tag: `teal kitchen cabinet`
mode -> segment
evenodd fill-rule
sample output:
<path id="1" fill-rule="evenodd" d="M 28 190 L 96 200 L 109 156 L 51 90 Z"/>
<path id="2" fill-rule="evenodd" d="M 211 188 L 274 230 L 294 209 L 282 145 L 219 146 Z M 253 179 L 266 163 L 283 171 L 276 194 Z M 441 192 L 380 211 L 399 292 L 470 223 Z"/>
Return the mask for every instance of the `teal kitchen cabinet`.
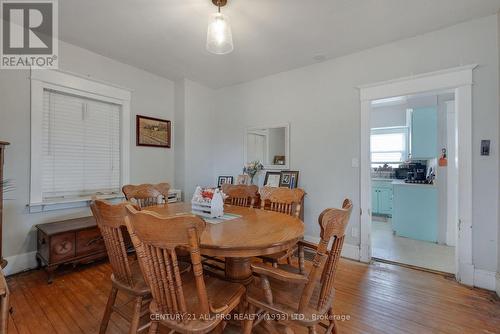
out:
<path id="1" fill-rule="evenodd" d="M 393 195 L 392 184 L 392 180 L 388 180 L 386 181 L 372 181 L 372 213 L 376 214 L 385 215 L 392 215 Z"/>
<path id="2" fill-rule="evenodd" d="M 402 183 L 393 185 L 393 204 L 392 227 L 396 235 L 413 239 L 433 242 L 437 242 L 438 226 L 438 195 L 437 188 L 432 185 L 408 184 Z"/>
<path id="3" fill-rule="evenodd" d="M 393 193 L 392 189 L 382 188 L 380 188 L 378 194 L 378 210 L 379 214 L 392 215 L 392 209 L 393 201 L 392 196 L 393 198 Z"/>
<path id="4" fill-rule="evenodd" d="M 430 108 L 414 108 L 411 115 L 411 151 L 412 159 L 424 159 L 435 158 L 438 154 L 437 146 L 438 126 L 437 117 L 438 119 L 437 110 L 434 106 Z"/>

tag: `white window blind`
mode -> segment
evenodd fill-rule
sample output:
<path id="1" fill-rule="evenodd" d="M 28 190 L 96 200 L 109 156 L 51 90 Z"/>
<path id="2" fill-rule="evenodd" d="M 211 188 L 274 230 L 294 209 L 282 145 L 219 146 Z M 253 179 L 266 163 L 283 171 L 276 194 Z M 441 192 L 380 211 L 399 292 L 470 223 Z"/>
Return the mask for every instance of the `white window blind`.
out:
<path id="1" fill-rule="evenodd" d="M 107 194 L 120 193 L 120 105 L 80 97 L 44 89 L 43 94 L 42 145 L 42 197 L 44 201 L 59 198 L 68 198 L 98 194 Z"/>

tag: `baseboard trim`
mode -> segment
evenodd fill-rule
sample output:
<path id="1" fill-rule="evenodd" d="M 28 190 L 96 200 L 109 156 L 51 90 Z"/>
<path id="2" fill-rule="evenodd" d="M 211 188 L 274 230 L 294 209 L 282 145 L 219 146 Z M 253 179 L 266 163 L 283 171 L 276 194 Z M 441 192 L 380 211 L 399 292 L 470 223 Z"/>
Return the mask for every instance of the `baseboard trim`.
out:
<path id="1" fill-rule="evenodd" d="M 459 263 L 460 269 L 456 278 L 458 282 L 464 285 L 470 286 L 474 286 L 474 273 L 475 269 L 473 265 L 472 264 L 464 263 Z"/>
<path id="2" fill-rule="evenodd" d="M 361 260 L 360 259 L 360 250 L 359 246 L 354 245 L 346 243 L 344 243 L 342 249 L 341 256 L 350 259 L 357 261 Z M 320 240 L 320 238 L 306 235 L 304 238 L 307 241 L 312 242 L 318 244 Z"/>
<path id="3" fill-rule="evenodd" d="M 20 254 L 8 257 L 5 258 L 8 262 L 6 267 L 3 271 L 6 276 L 14 274 L 30 269 L 36 268 L 37 264 L 36 259 L 36 251 Z"/>
<path id="4" fill-rule="evenodd" d="M 484 270 L 479 269 L 475 269 L 474 272 L 474 286 L 477 287 L 493 291 L 497 290 L 496 289 L 496 285 L 495 272 L 492 272 Z"/>

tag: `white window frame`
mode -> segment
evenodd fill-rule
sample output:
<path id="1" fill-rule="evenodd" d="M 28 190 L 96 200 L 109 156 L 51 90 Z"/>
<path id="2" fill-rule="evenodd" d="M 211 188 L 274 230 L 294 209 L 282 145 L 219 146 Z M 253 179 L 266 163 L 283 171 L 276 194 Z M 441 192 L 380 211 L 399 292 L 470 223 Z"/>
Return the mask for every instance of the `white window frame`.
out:
<path id="1" fill-rule="evenodd" d="M 129 183 L 130 173 L 130 112 L 131 90 L 79 76 L 74 74 L 55 70 L 31 70 L 31 149 L 30 194 L 29 207 L 31 212 L 37 212 L 86 206 L 91 199 L 86 197 L 53 201 L 43 201 L 42 194 L 42 127 L 43 105 L 43 90 L 49 89 L 54 91 L 88 98 L 119 105 L 121 114 L 120 144 L 120 180 L 121 186 Z M 120 195 L 101 196 L 108 199 L 122 196 Z"/>
<path id="2" fill-rule="evenodd" d="M 370 135 L 370 142 L 372 135 L 378 135 L 398 133 L 405 133 L 405 149 L 402 153 L 403 160 L 398 162 L 375 162 L 371 161 L 371 165 L 376 164 L 385 164 L 383 163 L 392 164 L 403 163 L 407 159 L 409 152 L 409 130 L 407 126 L 397 126 L 393 127 L 373 128 L 372 127 Z M 371 159 L 371 155 L 373 152 L 370 144 L 370 161 Z"/>

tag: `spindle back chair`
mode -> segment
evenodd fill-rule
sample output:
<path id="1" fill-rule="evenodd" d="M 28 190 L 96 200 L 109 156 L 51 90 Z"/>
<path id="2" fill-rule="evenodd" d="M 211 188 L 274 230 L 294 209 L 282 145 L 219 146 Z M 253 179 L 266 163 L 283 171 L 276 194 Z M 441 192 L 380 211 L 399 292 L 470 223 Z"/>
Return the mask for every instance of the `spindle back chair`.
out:
<path id="1" fill-rule="evenodd" d="M 224 316 L 237 306 L 245 291 L 242 285 L 223 281 L 213 277 L 204 277 L 200 251 L 199 238 L 205 227 L 205 223 L 201 218 L 189 214 L 170 217 L 163 217 L 155 213 L 146 211 L 137 211 L 133 206 L 127 206 L 128 214 L 126 218 L 126 224 L 137 252 L 138 259 L 147 283 L 151 289 L 153 300 L 150 306 L 150 311 L 153 319 L 149 333 L 156 333 L 160 324 L 164 325 L 172 331 L 183 333 L 205 333 L 211 331 L 221 324 Z M 185 275 L 181 275 L 175 249 L 181 247 L 189 250 L 193 271 Z"/>
<path id="2" fill-rule="evenodd" d="M 103 238 L 112 270 L 111 280 L 112 282 L 112 287 L 100 327 L 100 333 L 105 333 L 112 313 L 116 312 L 124 318 L 130 321 L 129 333 L 136 333 L 146 327 L 139 328 L 140 317 L 144 315 L 143 309 L 144 303 L 148 303 L 151 298 L 149 289 L 145 283 L 139 267 L 136 261 L 129 261 L 127 249 L 129 248 L 130 238 L 126 229 L 124 220 L 127 213 L 126 209 L 126 205 L 131 205 L 138 209 L 138 207 L 128 202 L 113 204 L 100 200 L 93 200 L 90 206 Z M 118 290 L 131 296 L 134 300 L 134 306 L 133 313 L 131 317 L 125 312 L 123 307 L 115 305 Z"/>
<path id="3" fill-rule="evenodd" d="M 121 188 L 127 200 L 135 203 L 141 208 L 166 203 L 168 199 L 168 193 L 171 186 L 167 183 L 160 183 L 155 185 L 151 184 L 131 185 L 126 185 Z"/>
<path id="4" fill-rule="evenodd" d="M 299 188 L 292 189 L 280 187 L 270 187 L 267 186 L 260 188 L 260 191 L 261 209 L 284 213 L 299 218 L 303 199 L 305 195 L 305 191 Z"/>
<path id="5" fill-rule="evenodd" d="M 274 268 L 258 263 L 252 265 L 252 271 L 260 277 L 261 289 L 254 287 L 248 292 L 247 297 L 249 304 L 249 313 L 253 314 L 256 309 L 263 309 L 270 313 L 290 315 L 289 319 L 309 329 L 309 333 L 316 333 L 316 327 L 318 323 L 326 327 L 326 333 L 336 333 L 337 328 L 333 311 L 333 304 L 335 292 L 334 286 L 335 276 L 345 236 L 346 229 L 352 210 L 352 202 L 346 198 L 341 209 L 326 209 L 319 215 L 320 235 L 320 241 L 317 246 L 303 241 L 299 241 L 299 251 L 301 255 L 299 273 L 290 266 Z M 303 285 L 302 292 L 299 299 L 292 303 L 288 300 L 273 299 L 273 291 L 269 279 L 279 283 L 273 288 L 277 290 L 286 289 L 290 290 L 293 285 Z M 307 276 L 303 275 L 304 271 L 304 247 L 312 248 L 315 252 L 311 268 Z M 245 325 L 244 333 L 251 333 L 252 323 L 250 319 Z M 319 322 L 326 317 L 328 321 L 328 326 Z M 282 296 L 278 292 L 275 296 Z M 302 317 L 296 317 L 297 313 Z"/>
<path id="6" fill-rule="evenodd" d="M 281 187 L 262 187 L 260 190 L 261 209 L 274 211 L 300 218 L 301 208 L 305 194 L 304 190 L 297 188 L 292 189 Z M 292 247 L 291 249 L 281 252 L 260 257 L 263 261 L 272 263 L 274 267 L 277 267 L 279 262 L 286 259 L 290 264 L 293 255 L 296 251 L 298 247 Z"/>
<path id="7" fill-rule="evenodd" d="M 223 184 L 222 189 L 223 193 L 227 195 L 228 197 L 225 202 L 232 205 L 253 208 L 257 197 L 258 189 L 257 185 L 241 185 Z"/>

